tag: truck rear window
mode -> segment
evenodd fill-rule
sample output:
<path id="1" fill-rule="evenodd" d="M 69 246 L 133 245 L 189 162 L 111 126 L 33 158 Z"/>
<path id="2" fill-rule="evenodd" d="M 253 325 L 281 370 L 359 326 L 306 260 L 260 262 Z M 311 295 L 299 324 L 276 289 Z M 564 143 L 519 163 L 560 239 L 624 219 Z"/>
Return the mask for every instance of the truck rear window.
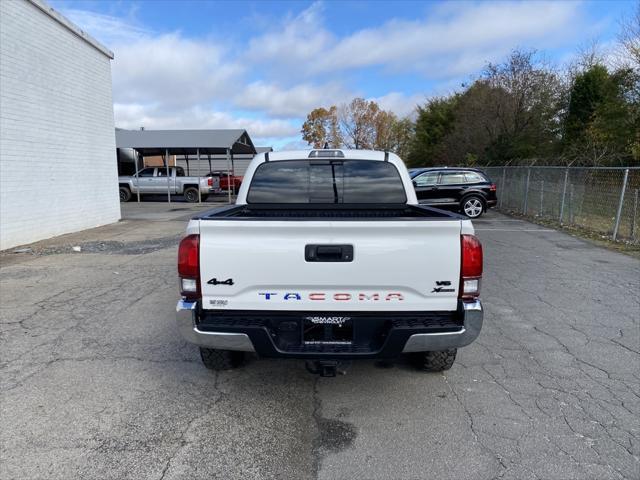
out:
<path id="1" fill-rule="evenodd" d="M 365 160 L 314 160 L 275 161 L 263 163 L 256 169 L 251 182 L 247 198 L 247 203 L 280 203 L 295 204 L 318 203 L 382 203 L 395 204 L 406 203 L 406 196 L 403 183 L 395 166 L 388 162 Z"/>

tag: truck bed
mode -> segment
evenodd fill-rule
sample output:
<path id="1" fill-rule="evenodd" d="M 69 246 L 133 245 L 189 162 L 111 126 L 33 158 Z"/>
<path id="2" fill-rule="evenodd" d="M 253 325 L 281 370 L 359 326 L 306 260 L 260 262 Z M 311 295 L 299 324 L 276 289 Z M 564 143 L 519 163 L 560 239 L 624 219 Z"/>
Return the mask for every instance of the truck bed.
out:
<path id="1" fill-rule="evenodd" d="M 309 204 L 262 204 L 258 205 L 237 205 L 209 210 L 193 218 L 199 220 L 275 220 L 316 220 L 320 219 L 341 220 L 369 220 L 373 219 L 382 220 L 459 220 L 464 219 L 460 215 L 430 207 L 417 205 L 366 204 L 362 205 L 354 204 L 319 205 Z"/>

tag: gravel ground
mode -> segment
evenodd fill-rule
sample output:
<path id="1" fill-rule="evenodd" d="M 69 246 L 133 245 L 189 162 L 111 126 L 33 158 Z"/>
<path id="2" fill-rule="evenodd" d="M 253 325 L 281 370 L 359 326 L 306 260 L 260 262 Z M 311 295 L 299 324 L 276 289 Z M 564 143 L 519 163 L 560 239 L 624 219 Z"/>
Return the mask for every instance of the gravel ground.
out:
<path id="1" fill-rule="evenodd" d="M 474 223 L 485 247 L 486 271 L 483 283 L 485 325 L 479 340 L 460 351 L 455 366 L 444 374 L 422 374 L 402 362 L 392 366 L 371 362 L 354 363 L 346 375 L 331 379 L 308 375 L 302 362 L 252 359 L 244 368 L 215 375 L 200 364 L 196 349 L 179 339 L 174 323 L 177 280 L 175 269 L 176 242 L 192 210 L 167 212 L 147 204 L 127 207 L 125 222 L 39 244 L 29 252 L 0 254 L 0 479 L 86 479 L 272 478 L 597 479 L 640 478 L 640 261 L 552 230 L 493 213 Z"/>

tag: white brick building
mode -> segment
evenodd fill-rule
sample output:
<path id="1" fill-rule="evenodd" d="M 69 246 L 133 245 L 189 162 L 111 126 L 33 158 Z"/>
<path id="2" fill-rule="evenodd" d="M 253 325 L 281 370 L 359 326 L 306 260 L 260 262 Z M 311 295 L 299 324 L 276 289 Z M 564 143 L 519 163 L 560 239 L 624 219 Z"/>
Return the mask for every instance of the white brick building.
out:
<path id="1" fill-rule="evenodd" d="M 66 233 L 114 222 L 120 219 L 110 64 L 112 53 L 40 0 L 0 0 L 0 250 Z"/>

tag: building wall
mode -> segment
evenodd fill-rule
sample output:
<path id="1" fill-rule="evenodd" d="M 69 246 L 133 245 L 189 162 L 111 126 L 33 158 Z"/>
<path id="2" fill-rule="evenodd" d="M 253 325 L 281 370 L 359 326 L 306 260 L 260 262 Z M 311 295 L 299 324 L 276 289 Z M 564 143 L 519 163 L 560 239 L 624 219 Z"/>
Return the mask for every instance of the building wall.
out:
<path id="1" fill-rule="evenodd" d="M 110 65 L 110 58 L 82 38 L 26 0 L 0 1 L 0 250 L 66 233 L 115 222 L 120 219 Z"/>

